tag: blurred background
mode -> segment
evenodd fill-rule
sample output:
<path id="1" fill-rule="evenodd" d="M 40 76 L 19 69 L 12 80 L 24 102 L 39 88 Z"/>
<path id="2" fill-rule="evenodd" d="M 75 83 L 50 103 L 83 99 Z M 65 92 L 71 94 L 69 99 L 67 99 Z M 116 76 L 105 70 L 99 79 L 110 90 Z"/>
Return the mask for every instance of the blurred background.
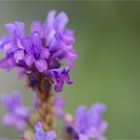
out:
<path id="1" fill-rule="evenodd" d="M 27 32 L 29 32 L 31 22 L 36 19 L 44 21 L 49 10 L 54 9 L 58 11 L 64 10 L 70 18 L 69 27 L 75 30 L 76 41 L 75 46 L 76 49 L 79 54 L 79 58 L 76 63 L 75 68 L 71 73 L 74 83 L 73 85 L 64 87 L 64 91 L 61 95 L 66 97 L 67 101 L 67 105 L 65 109 L 71 113 L 74 113 L 77 106 L 81 104 L 87 105 L 89 107 L 95 102 L 104 102 L 107 106 L 107 110 L 104 117 L 109 123 L 109 127 L 105 135 L 106 135 L 109 140 L 140 139 L 140 62 L 140 2 L 81 2 L 67 1 L 63 2 L 49 1 L 48 2 L 42 1 L 40 2 L 0 2 L 0 36 L 2 37 L 6 32 L 4 25 L 5 23 L 14 21 L 16 20 L 25 22 Z M 24 87 L 24 79 L 19 80 L 16 75 L 16 71 L 6 72 L 4 70 L 0 70 L 0 93 L 8 93 L 14 90 L 22 91 L 26 105 L 32 105 L 32 91 Z M 19 134 L 14 129 L 6 128 L 0 123 L 0 136 L 6 135 L 12 140 L 18 140 Z M 5 111 L 1 105 L 0 107 L 0 119 Z"/>

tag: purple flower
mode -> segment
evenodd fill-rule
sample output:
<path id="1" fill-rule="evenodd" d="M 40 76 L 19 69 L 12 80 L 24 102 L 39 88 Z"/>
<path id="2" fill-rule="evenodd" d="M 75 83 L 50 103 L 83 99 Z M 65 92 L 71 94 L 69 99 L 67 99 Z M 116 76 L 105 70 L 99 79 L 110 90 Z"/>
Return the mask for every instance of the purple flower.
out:
<path id="1" fill-rule="evenodd" d="M 38 21 L 33 22 L 32 26 L 31 27 L 31 35 L 26 36 L 25 34 L 24 36 L 24 23 L 20 22 L 9 23 L 5 25 L 9 33 L 10 34 L 1 39 L 0 47 L 4 52 L 6 55 L 5 59 L 0 63 L 6 63 L 6 62 L 9 58 L 13 57 L 15 62 L 13 62 L 13 67 L 15 66 L 19 66 L 18 64 L 20 60 L 24 61 L 27 66 L 31 66 L 33 63 L 39 72 L 43 72 L 48 69 L 48 64 L 49 62 L 49 67 L 53 68 L 60 63 L 61 60 L 64 59 L 68 62 L 68 66 L 70 67 L 74 64 L 73 63 L 77 58 L 77 54 L 73 47 L 74 42 L 75 40 L 74 36 L 74 32 L 66 27 L 66 25 L 69 21 L 67 16 L 64 12 L 60 12 L 57 16 L 56 11 L 52 10 L 54 11 L 50 11 L 44 25 L 43 25 Z M 1 68 L 2 67 L 3 68 L 10 69 L 8 63 L 7 65 L 2 64 Z M 48 57 L 50 62 L 47 61 Z M 50 58 L 49 56 L 50 53 Z"/>
<path id="2" fill-rule="evenodd" d="M 55 131 L 54 130 L 44 131 L 42 127 L 42 123 L 40 122 L 39 122 L 35 125 L 35 137 L 34 135 L 35 139 L 36 140 L 55 140 L 57 136 Z"/>
<path id="3" fill-rule="evenodd" d="M 16 55 L 15 53 L 17 53 L 16 51 L 20 50 L 21 49 L 22 51 L 23 47 L 23 46 L 21 41 L 24 36 L 24 23 L 22 22 L 17 22 L 17 21 L 13 23 L 7 23 L 5 26 L 7 30 L 9 33 L 10 34 L 6 36 L 2 39 L 1 43 L 0 48 L 2 48 L 5 53 L 14 53 L 14 54 L 15 59 L 17 57 L 15 57 Z"/>
<path id="4" fill-rule="evenodd" d="M 4 125 L 9 126 L 10 126 L 14 127 L 20 131 L 23 131 L 24 130 L 26 125 L 26 121 L 28 120 L 29 116 L 29 108 L 25 107 L 22 102 L 22 98 L 21 94 L 17 92 L 13 92 L 13 93 L 10 94 L 12 95 L 3 95 L 1 98 L 2 103 L 4 104 L 7 110 L 7 113 L 4 115 L 3 120 Z"/>
<path id="5" fill-rule="evenodd" d="M 102 116 L 104 112 L 106 109 L 105 105 L 100 103 L 96 103 L 98 104 L 94 104 L 88 111 L 87 108 L 84 106 L 80 106 L 77 110 L 76 112 L 75 125 L 76 132 L 78 133 L 80 140 L 89 140 L 90 138 L 99 139 L 97 140 L 102 139 L 103 139 L 103 135 L 107 127 L 107 122 L 105 122 L 102 118 Z"/>
<path id="6" fill-rule="evenodd" d="M 32 67 L 33 63 L 34 65 L 39 72 L 43 72 L 47 70 L 48 68 L 47 60 L 49 56 L 49 51 L 48 49 L 43 47 L 42 45 L 41 38 L 40 34 L 37 32 L 33 32 L 31 35 L 24 38 L 23 43 L 25 48 L 25 52 L 26 52 L 24 60 L 26 65 L 30 67 Z"/>
<path id="7" fill-rule="evenodd" d="M 74 31 L 67 28 L 66 29 L 66 24 L 67 24 L 69 20 L 67 16 L 64 12 L 60 12 L 57 16 L 54 22 L 54 27 L 56 32 L 55 34 L 56 42 L 54 44 L 58 47 L 52 47 L 53 51 L 54 49 L 54 48 L 56 49 L 54 54 L 53 59 L 61 59 L 59 60 L 63 59 L 66 60 L 67 63 L 69 67 L 73 67 L 73 64 L 75 60 L 76 60 L 78 56 L 76 52 L 73 47 L 73 43 L 75 42 L 74 33 Z"/>
<path id="8" fill-rule="evenodd" d="M 25 75 L 23 76 L 33 73 L 35 73 L 46 76 L 48 78 L 47 76 L 49 76 L 50 80 L 49 82 L 54 81 L 55 86 L 55 90 L 58 92 L 62 91 L 62 89 L 64 82 L 65 82 L 71 85 L 72 81 L 69 76 L 69 72 L 73 66 L 74 65 L 74 61 L 76 60 L 78 56 L 73 46 L 75 41 L 74 32 L 74 31 L 66 27 L 67 24 L 69 20 L 66 14 L 63 12 L 56 14 L 56 11 L 52 10 L 48 14 L 47 18 L 43 25 L 38 21 L 33 22 L 32 26 L 31 27 L 31 33 L 27 35 L 24 35 L 24 23 L 21 22 L 17 22 L 5 24 L 9 34 L 0 40 L 0 49 L 5 53 L 5 57 L 1 60 L 0 61 L 0 67 L 9 70 L 13 69 L 14 67 L 18 67 L 20 70 L 20 75 Z M 62 62 L 64 61 L 68 62 L 63 66 L 66 68 L 62 68 Z M 33 83 L 36 87 L 36 82 L 35 84 Z M 41 77 L 43 76 L 38 76 Z"/>
<path id="9" fill-rule="evenodd" d="M 22 42 L 22 40 L 24 36 L 24 23 L 22 22 L 16 22 L 12 23 L 8 23 L 5 25 L 7 30 L 9 33 L 10 34 L 6 36 L 1 40 L 0 47 L 6 55 L 5 60 L 4 58 L 1 62 L 1 67 L 8 69 L 8 70 L 14 67 L 16 64 L 17 63 L 24 58 L 24 48 Z"/>
<path id="10" fill-rule="evenodd" d="M 67 24 L 69 20 L 67 16 L 64 12 L 60 12 L 57 16 L 56 13 L 56 11 L 52 10 L 53 11 L 50 11 L 46 20 L 43 26 L 42 26 L 40 22 L 38 21 L 33 22 L 31 29 L 32 32 L 36 31 L 40 33 L 43 39 L 43 44 L 46 44 L 51 54 L 50 57 L 50 67 L 55 67 L 58 62 L 63 59 L 67 61 L 69 67 L 72 67 L 74 62 L 77 58 L 78 56 L 76 52 L 73 47 L 74 42 L 75 40 L 74 36 L 74 32 L 66 27 L 66 23 Z"/>
<path id="11" fill-rule="evenodd" d="M 65 81 L 67 84 L 71 84 L 74 82 L 70 79 L 69 74 L 70 69 L 67 67 L 64 68 L 54 69 L 50 70 L 47 72 L 47 76 L 53 80 L 54 80 L 55 87 L 55 91 L 58 92 L 62 91 L 62 88 Z"/>

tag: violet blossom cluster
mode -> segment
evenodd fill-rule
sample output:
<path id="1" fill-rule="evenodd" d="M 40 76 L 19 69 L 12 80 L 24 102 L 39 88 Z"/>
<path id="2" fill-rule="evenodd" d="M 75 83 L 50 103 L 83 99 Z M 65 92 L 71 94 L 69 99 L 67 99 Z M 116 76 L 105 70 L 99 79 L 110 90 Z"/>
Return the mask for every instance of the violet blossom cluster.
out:
<path id="1" fill-rule="evenodd" d="M 75 60 L 79 57 L 73 46 L 75 41 L 74 31 L 66 27 L 69 20 L 65 12 L 61 12 L 57 14 L 55 10 L 51 10 L 48 14 L 46 21 L 42 24 L 38 21 L 34 21 L 31 26 L 31 31 L 29 34 L 25 34 L 24 29 L 24 22 L 15 21 L 14 23 L 7 23 L 5 26 L 9 34 L 5 36 L 0 40 L 0 48 L 3 52 L 5 56 L 0 61 L 0 67 L 8 71 L 12 70 L 13 68 L 17 68 L 20 77 L 25 77 L 27 86 L 33 90 L 34 94 L 33 103 L 34 101 L 34 108 L 23 106 L 22 97 L 19 92 L 14 92 L 9 95 L 5 95 L 1 97 L 1 102 L 5 107 L 7 109 L 7 113 L 3 117 L 2 121 L 4 125 L 16 128 L 19 131 L 24 132 L 20 139 L 21 140 L 54 140 L 58 139 L 67 140 L 85 140 L 94 139 L 101 140 L 105 139 L 104 134 L 107 127 L 107 122 L 103 120 L 103 114 L 107 108 L 104 104 L 100 103 L 93 104 L 89 110 L 84 106 L 78 107 L 74 116 L 70 115 L 71 114 L 65 112 L 63 108 L 65 105 L 65 99 L 54 93 L 55 92 L 62 92 L 64 83 L 70 84 L 74 83 L 70 77 L 69 72 L 73 69 Z M 58 131 L 55 125 L 54 121 L 57 118 L 62 120 L 61 132 Z"/>

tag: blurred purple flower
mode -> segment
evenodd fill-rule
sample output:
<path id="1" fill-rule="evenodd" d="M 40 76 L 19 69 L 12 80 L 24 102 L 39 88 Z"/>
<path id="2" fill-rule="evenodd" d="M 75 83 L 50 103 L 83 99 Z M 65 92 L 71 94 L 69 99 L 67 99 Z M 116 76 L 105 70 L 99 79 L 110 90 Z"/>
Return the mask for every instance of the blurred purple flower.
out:
<path id="1" fill-rule="evenodd" d="M 94 104 L 88 111 L 87 108 L 85 106 L 81 106 L 77 109 L 75 119 L 75 128 L 77 133 L 78 133 L 80 140 L 89 140 L 90 138 L 99 139 L 97 140 L 106 139 L 103 136 L 104 133 L 107 127 L 107 122 L 105 122 L 102 118 L 102 116 L 104 112 L 106 109 L 105 105 L 100 103 L 98 103 Z"/>
<path id="2" fill-rule="evenodd" d="M 13 92 L 13 93 L 10 94 L 12 95 L 3 95 L 1 98 L 2 103 L 4 104 L 7 110 L 7 113 L 4 115 L 3 120 L 4 125 L 8 126 L 15 127 L 17 130 L 22 131 L 24 130 L 26 125 L 26 121 L 28 120 L 29 116 L 29 108 L 25 107 L 22 102 L 22 98 L 21 94 L 17 92 Z"/>
<path id="3" fill-rule="evenodd" d="M 55 140 L 57 136 L 55 131 L 54 130 L 50 130 L 45 132 L 42 127 L 42 123 L 40 122 L 38 122 L 35 126 L 35 137 L 34 135 L 35 139 L 36 140 Z"/>

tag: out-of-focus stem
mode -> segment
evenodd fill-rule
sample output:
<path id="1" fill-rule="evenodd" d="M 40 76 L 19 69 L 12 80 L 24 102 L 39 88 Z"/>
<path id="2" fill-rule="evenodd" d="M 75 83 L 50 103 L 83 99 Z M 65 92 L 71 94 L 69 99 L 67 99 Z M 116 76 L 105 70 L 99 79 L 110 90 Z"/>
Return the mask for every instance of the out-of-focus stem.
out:
<path id="1" fill-rule="evenodd" d="M 50 78 L 49 80 L 43 73 L 39 73 L 33 66 L 33 70 L 31 71 L 35 71 L 33 73 L 29 73 L 28 76 L 29 86 L 34 90 L 36 95 L 36 99 L 35 101 L 37 106 L 36 109 L 37 114 L 39 121 L 41 121 L 43 125 L 44 130 L 46 130 L 46 131 L 54 128 L 54 121 L 55 117 L 54 108 L 54 95 L 52 91 L 51 86 L 52 82 Z"/>
<path id="2" fill-rule="evenodd" d="M 53 93 L 51 91 L 51 86 L 46 88 L 46 84 L 49 84 L 46 82 L 49 82 L 45 79 L 42 79 L 40 85 L 38 86 L 38 90 L 37 94 L 38 100 L 37 99 L 38 104 L 39 108 L 38 106 L 39 119 L 43 122 L 43 126 L 44 130 L 48 130 L 53 129 L 54 125 L 54 117 L 55 119 L 54 110 L 53 95 Z"/>

